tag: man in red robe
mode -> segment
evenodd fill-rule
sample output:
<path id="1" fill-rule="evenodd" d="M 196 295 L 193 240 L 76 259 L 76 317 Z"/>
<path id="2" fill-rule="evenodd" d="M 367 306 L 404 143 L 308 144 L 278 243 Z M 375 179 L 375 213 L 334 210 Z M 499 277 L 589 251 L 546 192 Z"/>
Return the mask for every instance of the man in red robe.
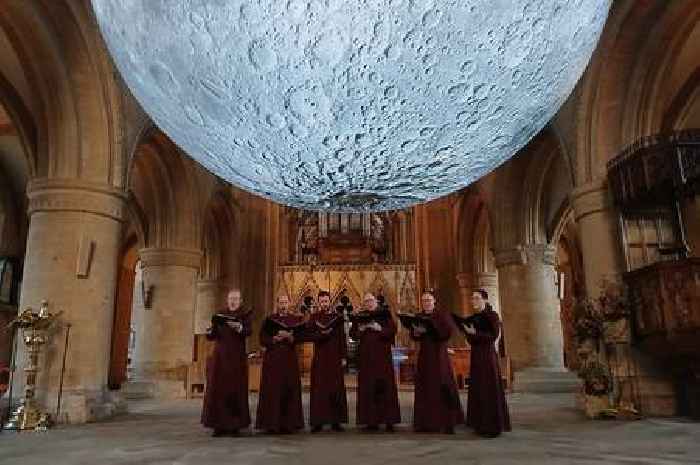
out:
<path id="1" fill-rule="evenodd" d="M 304 428 L 304 423 L 302 406 L 300 373 L 295 346 L 300 340 L 299 328 L 303 327 L 303 318 L 298 314 L 291 312 L 289 308 L 289 298 L 285 295 L 279 295 L 276 312 L 264 321 L 260 334 L 260 343 L 265 349 L 263 358 L 262 375 L 256 419 L 256 428 L 272 433 L 289 433 Z M 272 333 L 268 328 L 275 328 Z"/>
<path id="2" fill-rule="evenodd" d="M 472 296 L 472 305 L 477 314 L 479 324 L 466 327 L 467 339 L 471 346 L 470 382 L 469 387 L 467 413 L 467 425 L 472 427 L 479 434 L 486 437 L 496 437 L 502 432 L 511 430 L 511 425 L 495 344 L 500 331 L 500 318 L 488 302 L 488 293 L 483 290 L 476 290 Z"/>
<path id="3" fill-rule="evenodd" d="M 393 432 L 395 424 L 401 421 L 397 389 L 393 367 L 391 347 L 396 333 L 396 326 L 388 310 L 379 307 L 376 297 L 370 292 L 363 297 L 363 311 L 368 313 L 374 317 L 361 323 L 354 322 L 349 335 L 355 340 L 359 340 L 358 355 L 358 386 L 357 423 L 365 426 L 366 431 L 376 431 L 379 424 L 385 424 L 387 432 Z"/>
<path id="4" fill-rule="evenodd" d="M 422 312 L 428 321 L 426 326 L 413 326 L 410 335 L 412 339 L 420 343 L 415 381 L 414 416 L 413 420 L 414 430 L 418 432 L 444 432 L 448 434 L 454 434 L 454 426 L 465 421 L 450 359 L 447 350 L 447 343 L 452 333 L 453 322 L 447 312 L 435 309 L 435 296 L 427 290 L 421 297 Z"/>
<path id="5" fill-rule="evenodd" d="M 206 339 L 216 341 L 212 355 L 207 359 L 207 383 L 201 419 L 203 426 L 215 429 L 212 436 L 219 436 L 238 433 L 240 429 L 249 427 L 251 421 L 248 400 L 248 371 L 246 345 L 246 339 L 251 333 L 250 313 L 245 311 L 241 306 L 242 301 L 240 290 L 232 289 L 227 296 L 227 308 L 215 315 Z M 222 316 L 230 318 L 217 318 L 217 316 Z"/>
<path id="6" fill-rule="evenodd" d="M 318 293 L 318 311 L 312 314 L 309 320 L 309 339 L 314 342 L 314 352 L 311 370 L 310 421 L 312 433 L 321 431 L 324 424 L 330 424 L 334 431 L 343 431 L 342 423 L 348 423 L 348 412 L 346 391 L 344 379 L 344 367 L 347 355 L 347 348 L 344 324 L 344 315 L 331 308 L 330 294 L 324 290 Z"/>

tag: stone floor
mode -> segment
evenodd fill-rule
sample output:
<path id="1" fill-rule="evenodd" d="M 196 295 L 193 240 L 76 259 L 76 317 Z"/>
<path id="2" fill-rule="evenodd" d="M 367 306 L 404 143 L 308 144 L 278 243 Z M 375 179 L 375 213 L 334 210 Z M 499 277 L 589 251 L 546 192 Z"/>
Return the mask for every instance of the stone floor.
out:
<path id="1" fill-rule="evenodd" d="M 131 413 L 108 422 L 80 426 L 60 427 L 45 433 L 0 433 L 0 464 L 45 465 L 171 464 L 175 465 L 198 464 L 261 464 L 310 465 L 411 464 L 523 465 L 586 464 L 663 465 L 700 463 L 700 424 L 680 419 L 653 419 L 630 422 L 585 420 L 575 408 L 572 396 L 557 394 L 514 394 L 509 398 L 515 431 L 495 439 L 482 439 L 461 427 L 454 436 L 414 434 L 406 423 L 397 433 L 363 433 L 351 428 L 345 433 L 301 434 L 279 437 L 257 434 L 234 438 L 213 438 L 198 424 L 201 401 L 184 401 L 172 403 L 141 401 L 130 405 Z M 412 393 L 401 392 L 403 421 L 410 422 Z M 350 393 L 350 403 L 354 407 L 354 393 Z"/>

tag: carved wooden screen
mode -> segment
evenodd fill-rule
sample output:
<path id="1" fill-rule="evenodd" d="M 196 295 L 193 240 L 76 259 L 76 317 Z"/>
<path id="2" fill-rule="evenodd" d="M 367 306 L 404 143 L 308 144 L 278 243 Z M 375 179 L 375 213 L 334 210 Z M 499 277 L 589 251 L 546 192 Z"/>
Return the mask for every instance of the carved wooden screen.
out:
<path id="1" fill-rule="evenodd" d="M 669 253 L 678 249 L 679 239 L 675 229 L 675 223 L 674 212 L 669 209 L 656 209 L 656 210 L 623 215 L 620 220 L 627 271 L 632 271 L 660 261 L 678 258 L 677 253 Z"/>

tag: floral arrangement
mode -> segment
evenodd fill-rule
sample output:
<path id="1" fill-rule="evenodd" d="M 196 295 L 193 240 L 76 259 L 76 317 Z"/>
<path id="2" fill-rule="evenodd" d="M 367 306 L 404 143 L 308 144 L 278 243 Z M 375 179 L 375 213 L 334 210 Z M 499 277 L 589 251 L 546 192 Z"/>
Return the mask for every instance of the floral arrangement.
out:
<path id="1" fill-rule="evenodd" d="M 625 285 L 608 281 L 604 281 L 601 286 L 602 290 L 600 295 L 595 299 L 584 297 L 576 302 L 573 309 L 574 323 L 574 332 L 579 342 L 588 339 L 597 339 L 603 335 L 605 323 L 614 322 L 626 319 L 630 315 L 632 308 L 628 290 Z"/>
<path id="2" fill-rule="evenodd" d="M 581 342 L 587 339 L 597 339 L 603 334 L 603 316 L 596 302 L 586 297 L 576 301 L 573 309 L 574 317 L 574 332 L 578 341 Z"/>
<path id="3" fill-rule="evenodd" d="M 0 362 L 0 397 L 7 391 L 8 387 L 10 371 L 8 367 L 3 365 Z"/>
<path id="4" fill-rule="evenodd" d="M 588 363 L 579 371 L 579 375 L 584 381 L 584 390 L 587 395 L 600 396 L 607 395 L 610 391 L 612 385 L 612 381 L 608 370 L 606 366 L 599 362 L 594 361 L 589 363 Z"/>
<path id="5" fill-rule="evenodd" d="M 620 284 L 607 281 L 603 281 L 601 296 L 597 298 L 597 303 L 604 321 L 616 321 L 627 318 L 631 314 L 632 307 L 628 289 L 624 284 Z"/>

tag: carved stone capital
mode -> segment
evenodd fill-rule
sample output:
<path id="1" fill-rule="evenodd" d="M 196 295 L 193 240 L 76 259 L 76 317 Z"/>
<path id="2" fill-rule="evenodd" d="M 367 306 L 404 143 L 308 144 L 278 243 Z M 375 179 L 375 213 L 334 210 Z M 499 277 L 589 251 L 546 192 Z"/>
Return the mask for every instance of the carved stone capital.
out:
<path id="1" fill-rule="evenodd" d="M 501 268 L 507 266 L 521 266 L 527 264 L 527 256 L 521 245 L 507 249 L 498 249 L 494 251 L 496 268 Z"/>
<path id="2" fill-rule="evenodd" d="M 554 266 L 556 262 L 556 247 L 549 244 L 532 244 L 522 247 L 525 252 L 529 263 L 536 262 L 541 262 L 546 265 Z"/>
<path id="3" fill-rule="evenodd" d="M 498 287 L 498 272 L 480 272 L 475 274 L 475 286 L 481 288 L 493 288 Z"/>
<path id="4" fill-rule="evenodd" d="M 143 268 L 162 266 L 177 266 L 200 269 L 203 253 L 199 250 L 191 249 L 167 248 L 147 248 L 139 250 L 139 255 Z"/>
<path id="5" fill-rule="evenodd" d="M 30 216 L 37 212 L 84 212 L 107 217 L 119 221 L 123 221 L 125 212 L 126 195 L 122 190 L 99 184 L 95 184 L 79 180 L 42 178 L 31 181 L 27 187 L 28 205 L 28 212 Z"/>
<path id="6" fill-rule="evenodd" d="M 219 280 L 201 279 L 196 282 L 197 292 L 217 292 L 222 290 L 227 287 L 226 285 Z"/>
<path id="7" fill-rule="evenodd" d="M 576 221 L 591 214 L 604 211 L 611 210 L 613 206 L 609 193 L 606 180 L 597 180 L 590 183 L 575 188 L 570 195 L 570 199 L 574 212 Z"/>
<path id="8" fill-rule="evenodd" d="M 549 244 L 530 244 L 526 245 L 521 245 L 508 249 L 495 250 L 495 260 L 497 268 L 508 266 L 523 266 L 529 264 L 541 263 L 552 266 L 556 264 L 556 248 Z"/>

